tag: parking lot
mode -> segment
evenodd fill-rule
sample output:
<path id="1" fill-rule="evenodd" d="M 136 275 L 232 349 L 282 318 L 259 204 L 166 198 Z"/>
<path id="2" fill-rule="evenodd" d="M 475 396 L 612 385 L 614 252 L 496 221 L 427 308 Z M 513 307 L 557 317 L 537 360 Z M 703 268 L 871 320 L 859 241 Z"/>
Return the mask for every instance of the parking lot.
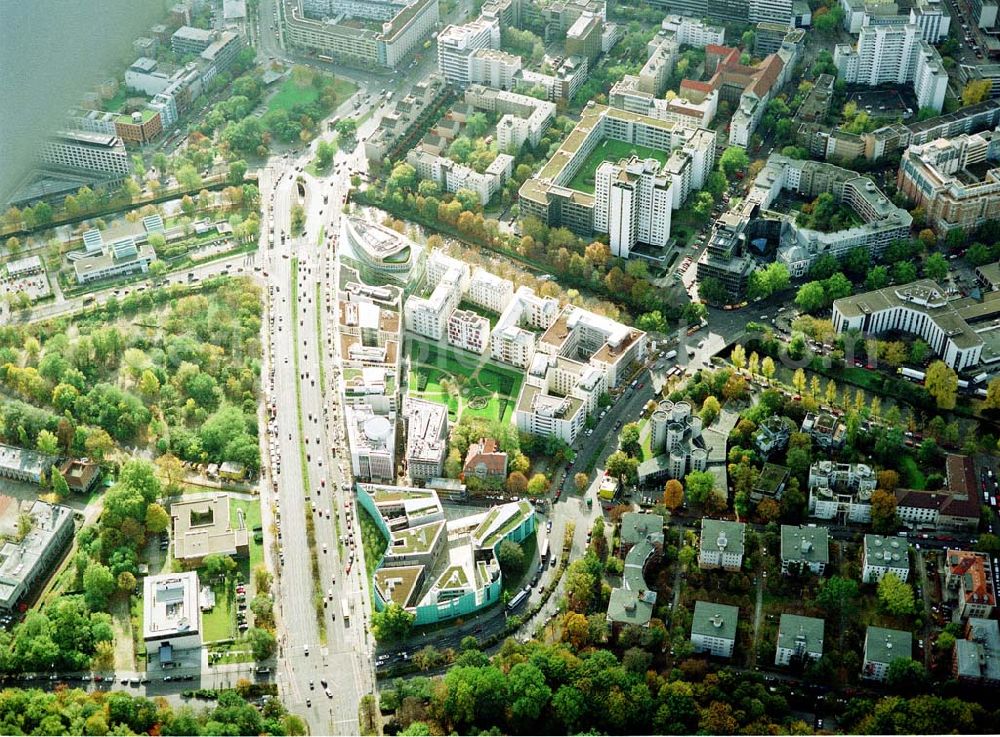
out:
<path id="1" fill-rule="evenodd" d="M 907 119 L 915 113 L 915 102 L 909 101 L 897 90 L 873 90 L 871 91 L 861 91 L 850 94 L 848 100 L 855 102 L 859 110 L 863 110 L 872 117 L 887 118 L 895 118 L 900 117 Z"/>

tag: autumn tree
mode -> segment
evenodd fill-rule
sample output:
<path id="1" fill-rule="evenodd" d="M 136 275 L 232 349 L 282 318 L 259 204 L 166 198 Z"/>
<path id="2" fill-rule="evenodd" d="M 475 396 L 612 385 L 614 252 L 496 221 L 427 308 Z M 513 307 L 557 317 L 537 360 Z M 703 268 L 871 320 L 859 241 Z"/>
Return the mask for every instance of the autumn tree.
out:
<path id="1" fill-rule="evenodd" d="M 927 370 L 925 380 L 925 388 L 935 400 L 939 409 L 954 409 L 957 400 L 958 378 L 957 374 L 950 366 L 939 360 L 932 363 Z"/>
<path id="2" fill-rule="evenodd" d="M 877 476 L 878 488 L 891 493 L 897 488 L 899 481 L 899 474 L 895 470 L 888 469 L 878 472 Z"/>
<path id="3" fill-rule="evenodd" d="M 585 491 L 589 484 L 589 475 L 583 472 L 579 472 L 574 475 L 574 484 L 577 490 L 581 492 Z"/>
<path id="4" fill-rule="evenodd" d="M 878 583 L 877 593 L 880 605 L 891 615 L 900 616 L 912 614 L 914 609 L 913 587 L 902 581 L 895 573 L 887 572 Z"/>
<path id="5" fill-rule="evenodd" d="M 684 489 L 682 484 L 677 479 L 671 479 L 666 482 L 663 497 L 663 503 L 669 510 L 673 511 L 680 507 L 683 501 L 683 497 Z"/>
<path id="6" fill-rule="evenodd" d="M 874 532 L 883 534 L 895 531 L 898 526 L 897 513 L 897 502 L 894 493 L 881 489 L 876 489 L 871 496 L 871 519 Z"/>
<path id="7" fill-rule="evenodd" d="M 514 471 L 508 476 L 506 484 L 507 491 L 511 494 L 516 495 L 522 495 L 527 491 L 528 481 L 524 474 L 518 471 Z"/>

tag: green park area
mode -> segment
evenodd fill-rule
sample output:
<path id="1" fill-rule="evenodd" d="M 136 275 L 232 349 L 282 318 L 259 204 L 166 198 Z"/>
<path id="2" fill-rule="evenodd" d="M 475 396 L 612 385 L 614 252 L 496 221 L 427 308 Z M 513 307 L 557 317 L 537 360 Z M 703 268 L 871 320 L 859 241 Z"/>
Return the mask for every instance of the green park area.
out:
<path id="1" fill-rule="evenodd" d="M 320 87 L 314 83 L 301 84 L 293 74 L 284 80 L 276 92 L 267 102 L 268 111 L 285 110 L 291 113 L 296 107 L 309 105 L 317 100 L 321 93 Z M 346 79 L 336 77 L 333 82 L 336 100 L 332 108 L 338 107 L 341 102 L 355 92 L 357 88 L 353 83 Z"/>
<path id="2" fill-rule="evenodd" d="M 449 420 L 455 422 L 464 414 L 505 422 L 510 421 L 523 379 L 522 373 L 489 362 L 482 357 L 449 349 L 444 350 L 432 344 L 419 342 L 411 353 L 411 369 L 409 379 L 411 395 L 449 405 Z"/>
<path id="3" fill-rule="evenodd" d="M 616 161 L 636 155 L 641 159 L 653 158 L 663 165 L 667 160 L 669 153 L 648 147 L 621 141 L 605 139 L 594 150 L 588 157 L 569 184 L 569 188 L 587 193 L 593 193 L 595 188 L 595 177 L 596 169 L 605 161 Z"/>

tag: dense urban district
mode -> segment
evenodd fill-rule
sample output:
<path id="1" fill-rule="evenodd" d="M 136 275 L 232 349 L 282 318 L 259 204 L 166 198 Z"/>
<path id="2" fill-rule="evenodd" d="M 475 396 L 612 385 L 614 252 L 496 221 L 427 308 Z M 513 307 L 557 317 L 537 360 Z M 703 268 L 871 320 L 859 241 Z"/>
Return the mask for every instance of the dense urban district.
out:
<path id="1" fill-rule="evenodd" d="M 1000 24 L 996 4 L 950 0 L 647 0 L 182 0 L 133 44 L 134 61 L 91 89 L 39 141 L 32 170 L 18 173 L 0 218 L 0 734 L 929 734 L 997 732 L 1000 676 L 1000 462 Z"/>

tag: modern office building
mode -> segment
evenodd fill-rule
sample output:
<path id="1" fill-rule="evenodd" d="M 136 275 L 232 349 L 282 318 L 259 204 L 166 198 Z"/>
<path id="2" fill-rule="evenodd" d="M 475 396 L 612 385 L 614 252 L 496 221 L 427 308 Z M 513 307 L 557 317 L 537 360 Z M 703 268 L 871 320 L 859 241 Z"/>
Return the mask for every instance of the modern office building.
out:
<path id="1" fill-rule="evenodd" d="M 870 626 L 866 630 L 861 678 L 878 681 L 884 681 L 889 667 L 894 660 L 901 659 L 912 659 L 912 633 L 903 631 Z"/>
<path id="2" fill-rule="evenodd" d="M 496 553 L 500 543 L 506 540 L 521 543 L 536 532 L 535 510 L 527 500 L 500 505 L 466 517 L 446 520 L 437 492 L 430 489 L 360 484 L 355 487 L 359 504 L 371 517 L 389 543 L 373 574 L 372 589 L 376 610 L 382 611 L 391 603 L 396 603 L 415 615 L 414 624 L 425 625 L 471 615 L 500 601 L 503 579 Z"/>
<path id="3" fill-rule="evenodd" d="M 650 452 L 652 456 L 640 463 L 637 470 L 639 483 L 644 486 L 663 482 L 668 479 L 682 479 L 692 471 L 706 471 L 708 462 L 709 450 L 702 432 L 702 422 L 700 417 L 692 413 L 691 404 L 685 401 L 673 402 L 661 399 L 651 417 Z"/>
<path id="4" fill-rule="evenodd" d="M 696 653 L 707 653 L 717 657 L 728 658 L 732 657 L 738 630 L 738 607 L 697 600 L 695 606 L 692 621 L 691 642 Z"/>
<path id="5" fill-rule="evenodd" d="M 45 165 L 89 173 L 120 180 L 128 176 L 131 171 L 130 159 L 122 140 L 114 135 L 91 133 L 80 131 L 60 131 L 43 141 L 39 154 L 40 161 Z"/>
<path id="6" fill-rule="evenodd" d="M 173 652 L 200 648 L 203 643 L 202 618 L 200 603 L 200 586 L 197 571 L 180 572 L 146 576 L 143 581 L 143 638 L 148 654 L 157 653 L 161 666 L 173 662 Z"/>
<path id="7" fill-rule="evenodd" d="M 646 583 L 644 571 L 649 562 L 662 550 L 664 535 L 664 519 L 661 515 L 629 512 L 621 517 L 619 556 L 625 561 L 621 586 L 612 589 L 606 617 L 611 624 L 648 626 L 657 598 L 657 592 Z"/>
<path id="8" fill-rule="evenodd" d="M 284 37 L 287 44 L 300 51 L 328 56 L 345 65 L 369 69 L 378 68 L 395 69 L 415 51 L 435 29 L 439 21 L 438 0 L 385 0 L 335 0 L 331 3 L 306 3 L 301 9 L 295 2 L 285 6 L 284 17 Z"/>
<path id="9" fill-rule="evenodd" d="M 922 338 L 945 363 L 957 371 L 979 364 L 984 344 L 983 340 L 966 321 L 964 306 L 948 300 L 945 292 L 934 281 L 923 279 L 911 283 L 838 299 L 833 304 L 833 326 L 838 333 L 857 330 L 866 335 L 877 335 L 892 331 L 902 332 Z"/>
<path id="10" fill-rule="evenodd" d="M 472 54 L 478 50 L 487 49 L 500 49 L 500 25 L 498 20 L 480 17 L 462 25 L 448 25 L 440 32 L 437 39 L 437 49 L 438 71 L 448 83 L 460 87 L 467 87 L 472 81 Z"/>
<path id="11" fill-rule="evenodd" d="M 873 469 L 865 464 L 853 464 L 835 463 L 831 461 L 817 461 L 810 466 L 808 483 L 809 489 L 808 509 L 811 516 L 821 519 L 830 519 L 839 518 L 845 521 L 861 524 L 871 522 L 871 495 L 877 485 L 877 478 Z"/>
<path id="12" fill-rule="evenodd" d="M 32 519 L 31 530 L 19 541 L 13 538 L 3 542 L 0 548 L 0 613 L 15 614 L 31 603 L 30 599 L 44 583 L 56 568 L 73 537 L 74 531 L 73 510 L 67 506 L 53 505 L 39 500 L 32 502 L 24 502 L 20 509 Z M 16 506 L 20 503 L 15 499 L 5 496 L 6 502 Z M 5 454 L 5 447 L 0 450 L 0 454 Z"/>
<path id="13" fill-rule="evenodd" d="M 602 36 L 605 19 L 599 14 L 591 12 L 583 12 L 566 31 L 565 48 L 567 56 L 581 56 L 588 59 L 589 64 L 593 64 L 602 52 Z"/>
<path id="14" fill-rule="evenodd" d="M 878 583 L 887 573 L 892 573 L 901 581 L 905 582 L 909 579 L 910 566 L 908 554 L 908 545 L 905 539 L 871 534 L 866 534 L 864 540 L 862 562 L 862 582 L 867 583 Z"/>
<path id="15" fill-rule="evenodd" d="M 795 659 L 804 664 L 822 658 L 825 623 L 822 619 L 786 613 L 782 613 L 779 622 L 776 651 L 774 665 L 779 666 L 787 666 Z"/>
<path id="16" fill-rule="evenodd" d="M 783 574 L 802 574 L 807 571 L 816 575 L 823 574 L 829 562 L 829 532 L 827 527 L 782 525 L 781 530 L 780 554 Z"/>
<path id="17" fill-rule="evenodd" d="M 99 281 L 136 273 L 147 273 L 150 264 L 157 259 L 154 247 L 145 239 L 141 241 L 130 235 L 106 244 L 102 243 L 100 250 L 83 252 L 72 262 L 77 283 L 82 284 Z"/>
<path id="18" fill-rule="evenodd" d="M 997 602 L 993 568 L 988 553 L 950 549 L 945 552 L 945 597 L 957 599 L 957 613 L 962 620 L 971 617 L 988 619 L 992 615 Z"/>
<path id="19" fill-rule="evenodd" d="M 115 120 L 115 133 L 126 145 L 131 144 L 145 145 L 155 140 L 163 131 L 162 117 L 160 112 L 153 109 L 147 108 L 143 110 L 117 116 Z"/>
<path id="20" fill-rule="evenodd" d="M 780 230 L 777 259 L 785 264 L 793 276 L 803 276 L 815 260 L 825 254 L 841 259 L 856 248 L 863 248 L 876 260 L 893 241 L 908 237 L 913 217 L 905 210 L 894 205 L 869 177 L 860 175 L 853 171 L 827 163 L 789 158 L 773 153 L 755 179 L 746 202 L 756 205 L 758 215 L 764 214 L 778 225 Z M 806 199 L 813 199 L 824 193 L 832 194 L 836 202 L 850 209 L 860 223 L 844 229 L 826 232 L 799 225 L 795 217 L 769 210 L 783 192 L 790 192 Z"/>
<path id="21" fill-rule="evenodd" d="M 955 228 L 963 228 L 967 233 L 987 222 L 1000 218 L 1000 169 L 995 165 L 1000 156 L 1000 135 L 995 130 L 972 134 L 962 134 L 950 139 L 939 138 L 921 145 L 911 145 L 904 154 L 897 176 L 897 188 L 926 212 L 927 222 L 938 234 L 943 235 Z"/>
<path id="22" fill-rule="evenodd" d="M 703 517 L 701 521 L 701 529 L 698 560 L 700 569 L 722 568 L 729 571 L 740 571 L 744 555 L 745 523 L 723 520 L 717 520 Z"/>
<path id="23" fill-rule="evenodd" d="M 912 84 L 919 107 L 941 111 L 948 84 L 948 75 L 936 50 L 922 38 L 920 27 L 916 24 L 876 24 L 866 17 L 866 24 L 861 28 L 856 49 L 842 43 L 835 46 L 834 59 L 839 78 L 850 84 L 877 86 L 885 84 Z"/>
<path id="24" fill-rule="evenodd" d="M 939 138 L 950 139 L 958 136 L 996 128 L 1000 123 L 1000 99 L 992 98 L 970 106 L 962 107 L 951 113 L 908 124 L 909 137 L 903 144 L 918 146 Z"/>
<path id="25" fill-rule="evenodd" d="M 229 31 L 221 31 L 210 45 L 199 54 L 202 62 L 203 83 L 207 84 L 217 75 L 225 73 L 233 66 L 244 46 L 243 38 L 240 34 Z"/>
<path id="26" fill-rule="evenodd" d="M 380 482 L 392 482 L 395 478 L 396 413 L 392 410 L 375 411 L 370 405 L 345 406 L 344 414 L 352 465 L 352 476 L 358 480 Z"/>
<path id="27" fill-rule="evenodd" d="M 163 91 L 168 85 L 170 81 L 170 75 L 158 70 L 158 64 L 155 59 L 144 57 L 138 57 L 126 70 L 124 79 L 126 88 L 143 93 L 148 96 L 153 96 Z"/>
<path id="28" fill-rule="evenodd" d="M 407 397 L 403 404 L 403 415 L 406 440 L 406 456 L 407 471 L 411 480 L 419 481 L 443 476 L 443 467 L 447 449 L 448 415 L 448 405 Z"/>
<path id="29" fill-rule="evenodd" d="M 175 31 L 171 37 L 171 48 L 174 53 L 180 56 L 197 55 L 209 47 L 215 39 L 215 32 L 189 26 L 182 26 Z"/>

